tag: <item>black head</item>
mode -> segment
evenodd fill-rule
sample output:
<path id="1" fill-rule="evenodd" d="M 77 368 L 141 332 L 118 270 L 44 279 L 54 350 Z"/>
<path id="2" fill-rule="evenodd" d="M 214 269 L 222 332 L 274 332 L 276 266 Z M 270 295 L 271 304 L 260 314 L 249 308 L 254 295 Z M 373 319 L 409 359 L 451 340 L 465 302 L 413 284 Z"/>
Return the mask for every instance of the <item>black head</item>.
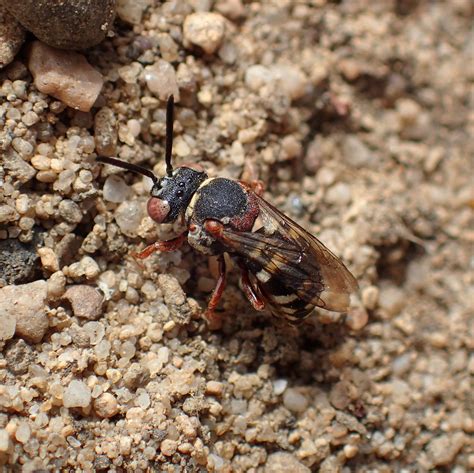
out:
<path id="1" fill-rule="evenodd" d="M 103 157 L 98 157 L 97 160 L 104 163 L 113 165 L 150 177 L 153 181 L 153 186 L 151 190 L 151 196 L 147 205 L 148 214 L 156 223 L 173 223 L 184 212 L 190 201 L 193 195 L 207 176 L 205 172 L 185 166 L 180 167 L 174 170 L 171 163 L 173 132 L 173 122 L 174 100 L 173 96 L 170 96 L 167 103 L 166 144 L 165 160 L 166 164 L 166 176 L 162 178 L 158 178 L 148 169 L 113 158 Z"/>

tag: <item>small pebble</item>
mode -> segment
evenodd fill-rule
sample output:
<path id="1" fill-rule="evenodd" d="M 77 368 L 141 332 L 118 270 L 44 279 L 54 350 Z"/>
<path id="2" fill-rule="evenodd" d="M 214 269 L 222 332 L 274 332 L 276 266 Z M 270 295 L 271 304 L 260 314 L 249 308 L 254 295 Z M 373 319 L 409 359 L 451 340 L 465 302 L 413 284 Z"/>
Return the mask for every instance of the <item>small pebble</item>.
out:
<path id="1" fill-rule="evenodd" d="M 117 15 L 124 21 L 130 24 L 135 25 L 140 25 L 142 21 L 142 17 L 144 12 L 147 8 L 153 4 L 153 0 L 117 0 Z"/>
<path id="2" fill-rule="evenodd" d="M 88 337 L 90 345 L 94 346 L 101 342 L 105 334 L 105 329 L 103 324 L 99 322 L 91 321 L 84 324 L 82 328 L 84 334 Z"/>
<path id="3" fill-rule="evenodd" d="M 93 403 L 94 409 L 98 416 L 104 418 L 108 418 L 112 417 L 117 414 L 119 410 L 117 401 L 114 395 L 110 393 L 104 393 L 95 399 Z"/>
<path id="4" fill-rule="evenodd" d="M 8 171 L 10 175 L 16 179 L 21 183 L 25 183 L 31 180 L 35 176 L 36 172 L 34 168 L 28 163 L 11 147 L 3 154 L 3 162 L 4 168 Z"/>
<path id="5" fill-rule="evenodd" d="M 57 271 L 51 275 L 47 282 L 48 286 L 48 298 L 55 298 L 59 297 L 63 294 L 65 290 L 66 280 L 64 273 L 61 271 Z"/>
<path id="6" fill-rule="evenodd" d="M 15 239 L 11 238 L 4 240 L 0 240 L 0 278 L 4 280 L 7 284 L 20 284 L 35 279 L 39 266 L 38 262 L 39 258 L 37 254 L 35 243 L 24 244 Z"/>
<path id="7" fill-rule="evenodd" d="M 286 389 L 288 385 L 288 381 L 285 379 L 276 379 L 273 383 L 273 390 L 275 395 L 279 395 L 283 394 Z"/>
<path id="8" fill-rule="evenodd" d="M 17 441 L 23 444 L 25 444 L 30 438 L 31 433 L 31 429 L 28 423 L 24 421 L 19 424 L 15 433 L 15 437 Z"/>
<path id="9" fill-rule="evenodd" d="M 223 385 L 221 382 L 213 381 L 208 381 L 206 385 L 206 394 L 212 395 L 215 396 L 221 396 L 223 392 Z"/>
<path id="10" fill-rule="evenodd" d="M 169 439 L 166 439 L 161 442 L 160 449 L 162 453 L 166 456 L 171 456 L 176 452 L 177 448 L 177 441 Z"/>
<path id="11" fill-rule="evenodd" d="M 39 91 L 52 96 L 60 100 L 70 107 L 87 113 L 92 107 L 102 89 L 103 81 L 102 75 L 89 64 L 83 55 L 74 52 L 55 49 L 35 40 L 30 47 L 28 62 L 28 66 L 34 78 L 35 84 Z"/>
<path id="12" fill-rule="evenodd" d="M 103 195 L 104 199 L 110 202 L 117 203 L 121 203 L 127 200 L 130 194 L 130 188 L 120 176 L 114 175 L 110 175 L 106 180 L 103 187 Z"/>
<path id="13" fill-rule="evenodd" d="M 95 279 L 100 273 L 100 269 L 96 261 L 92 258 L 88 256 L 84 256 L 80 261 L 72 264 L 67 268 L 62 269 L 66 275 L 74 279 L 78 279 L 84 277 L 89 280 Z"/>
<path id="14" fill-rule="evenodd" d="M 430 441 L 426 448 L 428 455 L 433 467 L 452 466 L 455 459 L 458 453 L 467 442 L 467 440 L 464 434 L 460 432 L 454 432 L 456 433 L 444 434 L 434 438 Z"/>
<path id="15" fill-rule="evenodd" d="M 63 298 L 68 300 L 71 304 L 72 309 L 75 316 L 91 320 L 97 320 L 102 315 L 103 311 L 104 296 L 99 290 L 92 286 L 86 285 L 73 285 L 68 288 L 64 294 Z"/>
<path id="16" fill-rule="evenodd" d="M 51 248 L 44 247 L 38 249 L 38 254 L 41 260 L 41 263 L 44 269 L 51 272 L 55 272 L 59 270 L 59 264 L 58 259 L 55 253 Z"/>
<path id="17" fill-rule="evenodd" d="M 368 286 L 362 290 L 362 302 L 365 308 L 369 310 L 374 310 L 376 307 L 378 303 L 379 295 L 379 289 L 375 286 Z"/>
<path id="18" fill-rule="evenodd" d="M 63 396 L 63 403 L 64 407 L 70 408 L 77 407 L 81 407 L 85 408 L 89 406 L 91 402 L 91 391 L 89 387 L 82 381 L 78 380 L 72 380 L 66 388 L 65 388 Z"/>
<path id="19" fill-rule="evenodd" d="M 10 448 L 10 436 L 7 430 L 3 429 L 0 429 L 0 452 L 7 452 Z"/>
<path id="20" fill-rule="evenodd" d="M 95 114 L 94 121 L 94 132 L 95 144 L 97 152 L 100 156 L 110 157 L 116 155 L 117 139 L 117 131 L 115 114 L 109 107 L 103 107 Z"/>
<path id="21" fill-rule="evenodd" d="M 352 199 L 351 191 L 351 187 L 345 183 L 339 182 L 334 185 L 328 189 L 325 195 L 325 200 L 330 204 L 343 207 L 348 205 Z"/>
<path id="22" fill-rule="evenodd" d="M 309 473 L 312 471 L 303 464 L 293 455 L 289 453 L 283 452 L 277 452 L 269 455 L 265 463 L 264 472 L 267 473 Z"/>
<path id="23" fill-rule="evenodd" d="M 161 101 L 166 101 L 170 95 L 174 95 L 175 102 L 179 102 L 180 96 L 179 89 L 177 83 L 176 74 L 172 65 L 168 62 L 161 59 L 158 59 L 154 64 L 145 68 L 144 75 L 148 89 L 155 95 L 159 97 Z"/>
<path id="24" fill-rule="evenodd" d="M 223 16 L 217 13 L 205 12 L 197 12 L 187 16 L 184 22 L 183 29 L 184 40 L 186 45 L 194 44 L 200 47 L 208 54 L 212 54 L 221 46 L 225 33 L 225 20 Z"/>
<path id="25" fill-rule="evenodd" d="M 13 324 L 11 317 L 16 317 L 16 335 L 32 343 L 39 343 L 45 334 L 49 325 L 46 310 L 47 285 L 46 281 L 41 280 L 27 284 L 12 286 L 6 286 L 0 290 L 0 313 L 7 324 L 2 337 L 8 337 L 11 332 Z"/>
<path id="26" fill-rule="evenodd" d="M 29 368 L 34 360 L 34 356 L 33 351 L 29 344 L 22 339 L 15 339 L 7 348 L 4 353 L 8 368 L 10 372 L 16 375 L 21 375 L 27 373 Z"/>
<path id="27" fill-rule="evenodd" d="M 353 307 L 348 311 L 346 319 L 346 324 L 351 330 L 358 331 L 365 327 L 368 322 L 368 313 L 364 308 L 360 307 Z"/>
<path id="28" fill-rule="evenodd" d="M 308 405 L 308 399 L 295 388 L 288 388 L 283 395 L 283 403 L 287 409 L 288 409 L 292 412 L 296 413 L 300 413 L 305 411 Z"/>
<path id="29" fill-rule="evenodd" d="M 18 215 L 14 208 L 6 204 L 0 204 L 0 223 L 5 223 L 9 222 L 14 221 L 16 220 Z"/>
<path id="30" fill-rule="evenodd" d="M 125 201 L 119 205 L 115 212 L 115 219 L 121 231 L 127 236 L 133 237 L 137 235 L 137 231 L 140 224 L 144 215 L 143 211 L 143 207 L 136 201 Z"/>
<path id="31" fill-rule="evenodd" d="M 380 288 L 379 302 L 379 306 L 387 312 L 391 316 L 398 314 L 405 305 L 406 298 L 403 290 L 395 285 L 389 284 L 383 284 Z"/>

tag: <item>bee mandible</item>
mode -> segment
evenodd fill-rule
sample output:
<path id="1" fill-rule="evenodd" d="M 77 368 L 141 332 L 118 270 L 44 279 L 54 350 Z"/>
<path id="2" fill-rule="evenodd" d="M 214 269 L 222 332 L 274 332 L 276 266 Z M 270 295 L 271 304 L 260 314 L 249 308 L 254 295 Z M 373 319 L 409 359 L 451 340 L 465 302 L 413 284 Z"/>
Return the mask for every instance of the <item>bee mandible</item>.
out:
<path id="1" fill-rule="evenodd" d="M 97 157 L 98 161 L 148 176 L 153 182 L 147 206 L 148 215 L 158 224 L 182 221 L 186 230 L 180 235 L 168 241 L 156 241 L 134 256 L 144 259 L 156 251 L 172 251 L 178 249 L 186 239 L 193 248 L 205 254 L 218 256 L 219 277 L 208 304 L 205 315 L 211 326 L 220 327 L 220 316 L 215 310 L 226 286 L 226 265 L 224 254 L 228 253 L 236 262 L 241 272 L 241 287 L 252 306 L 259 312 L 266 308 L 274 315 L 286 319 L 291 323 L 297 323 L 309 315 L 315 307 L 343 313 L 350 307 L 350 295 L 358 289 L 356 280 L 342 262 L 316 238 L 277 209 L 261 196 L 261 188 L 237 180 L 220 177 L 210 177 L 202 170 L 187 166 L 182 166 L 174 169 L 171 162 L 173 133 L 174 98 L 170 96 L 167 103 L 165 157 L 166 175 L 160 178 L 146 168 L 113 158 Z"/>

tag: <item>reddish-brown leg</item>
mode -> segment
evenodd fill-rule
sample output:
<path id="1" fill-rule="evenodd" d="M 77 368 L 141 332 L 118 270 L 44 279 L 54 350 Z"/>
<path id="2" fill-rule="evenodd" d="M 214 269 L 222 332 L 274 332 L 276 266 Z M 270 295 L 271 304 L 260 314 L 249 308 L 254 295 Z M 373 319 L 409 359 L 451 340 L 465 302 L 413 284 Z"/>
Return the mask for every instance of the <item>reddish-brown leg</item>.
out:
<path id="1" fill-rule="evenodd" d="M 248 270 L 242 264 L 240 265 L 241 271 L 241 280 L 242 288 L 246 296 L 251 304 L 255 310 L 260 311 L 264 309 L 265 305 L 264 301 L 258 296 L 250 281 Z"/>
<path id="2" fill-rule="evenodd" d="M 215 309 L 219 302 L 223 293 L 226 283 L 226 267 L 225 262 L 224 255 L 220 255 L 218 259 L 219 267 L 219 277 L 216 286 L 213 291 L 206 310 L 204 316 L 207 320 L 211 330 L 216 330 L 222 327 L 222 319 L 219 314 L 215 313 Z"/>
<path id="3" fill-rule="evenodd" d="M 132 256 L 138 259 L 144 259 L 148 257 L 155 252 L 159 251 L 168 252 L 173 251 L 177 249 L 182 245 L 186 238 L 186 234 L 182 234 L 176 238 L 166 241 L 159 241 L 152 244 L 148 246 L 143 250 L 137 253 L 133 251 Z"/>
<path id="4" fill-rule="evenodd" d="M 265 189 L 263 181 L 259 180 L 256 179 L 248 182 L 246 181 L 238 181 L 241 183 L 249 189 L 259 196 L 263 195 Z"/>

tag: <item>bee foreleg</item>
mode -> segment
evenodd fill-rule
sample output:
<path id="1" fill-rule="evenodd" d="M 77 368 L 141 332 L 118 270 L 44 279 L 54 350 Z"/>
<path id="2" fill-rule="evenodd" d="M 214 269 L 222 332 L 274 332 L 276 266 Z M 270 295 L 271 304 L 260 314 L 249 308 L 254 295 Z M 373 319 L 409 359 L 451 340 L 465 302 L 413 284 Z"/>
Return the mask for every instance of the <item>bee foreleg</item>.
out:
<path id="1" fill-rule="evenodd" d="M 143 250 L 139 252 L 133 252 L 132 255 L 135 258 L 140 259 L 144 259 L 148 257 L 155 252 L 159 251 L 166 252 L 174 251 L 182 245 L 185 240 L 186 234 L 183 234 L 173 239 L 166 241 L 158 241 L 148 246 Z"/>
<path id="2" fill-rule="evenodd" d="M 242 289 L 251 304 L 255 310 L 260 311 L 264 309 L 265 305 L 264 301 L 258 296 L 257 292 L 252 285 L 249 277 L 249 273 L 246 267 L 242 264 L 240 265 L 241 271 L 241 281 Z"/>
<path id="3" fill-rule="evenodd" d="M 218 258 L 219 277 L 216 286 L 213 291 L 212 295 L 208 303 L 208 306 L 204 314 L 204 316 L 207 320 L 210 328 L 213 330 L 219 329 L 222 325 L 222 319 L 220 315 L 215 313 L 215 309 L 219 302 L 223 293 L 226 283 L 226 266 L 225 262 L 224 255 L 220 254 Z"/>

